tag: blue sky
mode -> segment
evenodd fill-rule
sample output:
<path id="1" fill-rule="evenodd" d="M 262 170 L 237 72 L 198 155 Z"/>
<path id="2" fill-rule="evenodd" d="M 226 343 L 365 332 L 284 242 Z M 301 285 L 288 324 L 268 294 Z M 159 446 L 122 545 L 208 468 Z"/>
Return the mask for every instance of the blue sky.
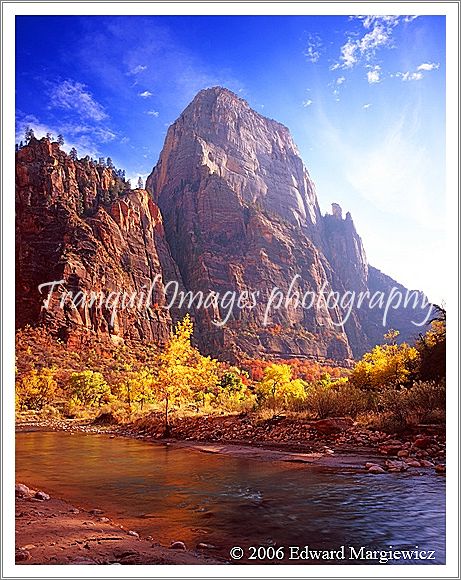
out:
<path id="1" fill-rule="evenodd" d="M 370 263 L 409 287 L 423 289 L 434 302 L 444 300 L 445 200 L 445 18 L 441 16 L 354 16 L 254 16 L 91 17 L 29 16 L 16 18 L 16 101 L 18 138 L 27 124 L 40 136 L 48 131 L 64 134 L 66 150 L 75 145 L 80 155 L 110 156 L 118 167 L 124 168 L 135 184 L 138 174 L 145 178 L 157 161 L 167 129 L 200 89 L 215 85 L 226 86 L 247 100 L 254 109 L 289 126 L 315 184 L 322 211 L 328 210 L 331 202 L 339 202 L 345 211 L 350 211 L 364 243 Z"/>

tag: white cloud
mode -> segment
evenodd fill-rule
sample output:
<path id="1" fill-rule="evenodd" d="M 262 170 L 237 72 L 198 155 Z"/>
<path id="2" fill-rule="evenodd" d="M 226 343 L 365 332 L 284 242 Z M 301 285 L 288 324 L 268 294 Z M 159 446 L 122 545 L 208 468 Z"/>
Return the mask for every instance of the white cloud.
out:
<path id="1" fill-rule="evenodd" d="M 306 48 L 303 53 L 307 58 L 310 62 L 315 63 L 319 60 L 321 55 L 323 44 L 319 35 L 313 34 L 309 34 Z"/>
<path id="2" fill-rule="evenodd" d="M 54 86 L 51 92 L 50 107 L 76 111 L 82 118 L 97 121 L 105 120 L 108 117 L 103 108 L 86 89 L 85 85 L 79 82 L 70 80 L 66 80 L 61 83 Z"/>
<path id="3" fill-rule="evenodd" d="M 129 71 L 128 71 L 127 75 L 132 76 L 134 76 L 144 71 L 148 68 L 147 65 L 138 65 L 134 67 Z"/>
<path id="4" fill-rule="evenodd" d="M 423 73 L 419 72 L 410 72 L 408 71 L 404 73 L 400 72 L 398 74 L 397 72 L 395 76 L 399 77 L 404 81 L 415 81 L 420 80 L 424 77 Z"/>
<path id="5" fill-rule="evenodd" d="M 16 120 L 16 131 L 15 136 L 16 142 L 24 141 L 26 128 L 30 128 L 34 130 L 35 137 L 39 139 L 45 136 L 49 133 L 56 137 L 58 133 L 49 126 L 45 124 L 40 122 L 34 115 L 24 115 L 20 111 Z"/>
<path id="6" fill-rule="evenodd" d="M 417 70 L 432 71 L 430 70 L 438 69 L 440 65 L 438 64 L 440 63 L 423 63 L 417 67 Z"/>
<path id="7" fill-rule="evenodd" d="M 154 117 L 158 117 L 159 116 L 159 112 L 154 110 L 150 110 L 152 111 L 147 111 L 146 114 Z"/>
<path id="8" fill-rule="evenodd" d="M 107 127 L 90 124 L 66 122 L 58 123 L 52 126 L 42 122 L 33 115 L 27 115 L 19 111 L 16 121 L 16 141 L 19 142 L 24 139 L 24 135 L 26 127 L 32 128 L 36 138 L 40 139 L 48 134 L 52 135 L 53 139 L 56 139 L 58 134 L 62 134 L 65 142 L 63 149 L 69 151 L 73 146 L 77 149 L 79 156 L 83 156 L 88 155 L 94 157 L 100 156 L 100 144 L 104 144 L 114 140 L 118 135 Z"/>
<path id="9" fill-rule="evenodd" d="M 339 68 L 347 69 L 352 67 L 358 62 L 358 58 L 356 55 L 358 48 L 357 40 L 356 42 L 350 39 L 341 48 L 340 63 L 337 63 L 331 67 L 331 70 L 335 70 Z"/>
<path id="10" fill-rule="evenodd" d="M 375 26 L 377 24 L 381 24 L 383 23 L 387 25 L 394 26 L 398 24 L 399 20 L 399 16 L 393 15 L 389 15 L 377 16 L 370 15 L 366 16 L 357 16 L 356 18 L 362 21 L 364 28 L 368 29 Z M 351 18 L 354 19 L 354 17 Z"/>
<path id="11" fill-rule="evenodd" d="M 367 103 L 363 105 L 363 108 L 366 109 L 370 108 L 372 106 L 371 103 Z"/>
<path id="12" fill-rule="evenodd" d="M 307 99 L 302 102 L 303 107 L 308 107 L 312 105 L 313 103 L 314 102 L 310 99 Z"/>
<path id="13" fill-rule="evenodd" d="M 364 28 L 370 31 L 358 38 L 350 37 L 345 44 L 341 47 L 339 61 L 332 66 L 330 70 L 343 69 L 349 69 L 353 67 L 362 60 L 371 61 L 378 49 L 392 46 L 393 38 L 392 39 L 393 30 L 399 23 L 399 16 L 360 16 L 356 18 L 361 21 Z"/>
<path id="14" fill-rule="evenodd" d="M 433 162 L 434 152 L 422 146 L 419 130 L 422 113 L 415 109 L 411 114 L 403 111 L 397 120 L 383 131 L 371 132 L 369 138 L 363 143 L 359 140 L 351 141 L 350 137 L 343 134 L 324 114 L 319 118 L 323 124 L 322 137 L 332 156 L 338 159 L 340 173 L 361 197 L 388 216 L 396 215 L 415 224 L 432 230 L 444 227 L 445 211 L 443 202 L 445 190 L 443 164 Z"/>
<path id="15" fill-rule="evenodd" d="M 137 185 L 139 177 L 141 177 L 142 181 L 145 188 L 146 181 L 150 173 L 137 173 L 134 171 L 130 171 L 132 172 L 128 172 L 126 177 L 129 181 L 130 179 L 131 188 L 134 189 L 138 186 Z"/>
<path id="16" fill-rule="evenodd" d="M 367 72 L 367 79 L 369 84 L 375 84 L 381 82 L 381 76 L 380 67 L 381 66 L 377 65 L 373 67 L 372 68 L 372 69 Z"/>
<path id="17" fill-rule="evenodd" d="M 147 90 L 146 90 L 143 92 L 138 93 L 138 96 L 144 98 L 148 98 L 152 96 L 154 94 Z"/>
<path id="18" fill-rule="evenodd" d="M 422 71 L 429 71 L 436 70 L 440 67 L 439 63 L 427 63 L 423 63 L 419 65 L 415 71 L 398 72 L 391 76 L 399 77 L 403 81 L 417 81 L 423 79 L 424 75 Z"/>
<path id="19" fill-rule="evenodd" d="M 336 78 L 336 84 L 339 85 L 343 84 L 345 81 L 346 80 L 344 76 L 343 76 Z"/>

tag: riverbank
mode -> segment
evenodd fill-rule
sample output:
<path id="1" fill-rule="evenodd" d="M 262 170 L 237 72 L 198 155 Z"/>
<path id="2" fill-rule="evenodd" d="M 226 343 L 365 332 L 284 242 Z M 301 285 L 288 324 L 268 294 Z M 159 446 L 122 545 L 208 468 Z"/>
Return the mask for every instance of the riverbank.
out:
<path id="1" fill-rule="evenodd" d="M 206 553 L 212 553 L 212 548 L 204 544 L 193 547 L 185 546 L 179 539 L 169 547 L 161 546 L 152 537 L 141 538 L 135 530 L 129 530 L 114 521 L 98 508 L 86 509 L 72 505 L 62 500 L 49 496 L 46 492 L 33 490 L 22 484 L 16 484 L 16 563 L 21 564 L 152 564 L 160 565 L 177 564 L 189 565 L 200 564 L 223 564 Z"/>
<path id="2" fill-rule="evenodd" d="M 344 498 L 357 496 L 352 505 L 369 505 L 363 517 L 368 520 L 367 534 L 373 532 L 377 514 L 388 527 L 386 534 L 394 535 L 393 503 L 398 497 L 403 507 L 414 497 L 418 496 L 418 506 L 407 519 L 398 525 L 407 525 L 407 537 L 416 537 L 415 518 L 432 513 L 434 497 L 444 497 L 444 478 L 438 476 L 434 468 L 410 466 L 401 459 L 374 455 L 374 463 L 367 465 L 372 449 L 356 448 L 355 453 L 305 453 L 252 445 L 173 440 L 159 442 L 145 435 L 112 433 L 106 428 L 90 425 L 75 425 L 50 432 L 49 426 L 28 425 L 17 437 L 17 480 L 51 491 L 52 499 L 30 492 L 17 498 L 17 560 L 26 563 L 138 564 L 211 563 L 211 559 L 226 563 L 234 536 L 245 537 L 245 546 L 274 536 L 281 545 L 293 544 L 299 536 L 331 542 L 331 537 L 319 538 L 316 526 L 337 526 L 348 537 L 357 533 L 350 517 L 349 508 L 344 509 Z M 170 543 L 183 541 L 187 550 L 169 550 Z M 315 505 L 316 519 L 310 525 L 311 507 Z M 185 555 L 194 557 L 192 562 L 182 560 Z M 429 529 L 440 529 L 440 521 Z M 279 524 L 289 522 L 288 529 Z M 365 489 L 366 502 L 361 503 Z"/>
<path id="3" fill-rule="evenodd" d="M 18 422 L 16 426 L 17 431 L 38 430 L 51 430 L 70 432 L 104 433 L 114 437 L 128 437 L 150 442 L 156 441 L 180 447 L 190 447 L 202 452 L 242 456 L 252 459 L 271 461 L 287 461 L 309 463 L 335 468 L 346 468 L 366 470 L 373 474 L 408 471 L 415 473 L 429 470 L 439 475 L 445 473 L 445 433 L 442 425 L 422 425 L 403 434 L 392 434 L 360 427 L 348 418 L 334 418 L 314 421 L 290 417 L 278 416 L 264 420 L 252 415 L 229 415 L 225 416 L 207 415 L 177 419 L 173 425 L 170 438 L 163 438 L 164 428 L 162 418 L 153 413 L 128 424 L 119 424 L 108 414 L 91 421 L 67 420 L 51 420 Z"/>

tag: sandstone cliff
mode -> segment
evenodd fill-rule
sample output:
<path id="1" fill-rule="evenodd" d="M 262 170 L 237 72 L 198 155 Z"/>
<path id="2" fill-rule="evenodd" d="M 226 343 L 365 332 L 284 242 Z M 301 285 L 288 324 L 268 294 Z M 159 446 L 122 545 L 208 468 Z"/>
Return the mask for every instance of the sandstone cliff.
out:
<path id="1" fill-rule="evenodd" d="M 343 329 L 338 323 L 343 313 L 340 308 L 325 308 L 321 303 L 307 310 L 288 307 L 271 311 L 268 325 L 264 324 L 264 307 L 272 288 L 277 285 L 286 297 L 293 276 L 300 276 L 292 290 L 301 294 L 337 291 L 367 292 L 371 283 L 378 290 L 389 291 L 389 283 L 380 283 L 368 265 L 363 245 L 349 214 L 343 219 L 341 209 L 334 203 L 332 215 L 321 216 L 314 186 L 286 127 L 253 111 L 245 101 L 226 89 L 216 87 L 201 91 L 169 129 L 160 158 L 146 184 L 162 212 L 168 242 L 187 288 L 194 290 L 241 291 L 257 289 L 263 298 L 252 311 L 234 309 L 232 317 L 220 333 L 214 330 L 206 313 L 197 313 L 197 321 L 206 346 L 214 352 L 244 351 L 249 354 L 270 353 L 278 356 L 307 355 L 345 360 L 353 354 L 358 355 L 381 340 L 388 327 L 378 326 L 382 312 L 378 309 L 371 313 L 354 309 Z M 418 329 L 408 326 L 409 314 L 400 311 L 391 319 L 394 326 L 402 330 L 402 339 Z M 219 319 L 225 313 L 215 312 L 212 317 Z"/>
<path id="2" fill-rule="evenodd" d="M 332 215 L 321 215 L 313 183 L 287 128 L 254 112 L 246 102 L 224 88 L 202 90 L 169 129 L 161 155 L 146 183 L 146 190 L 128 190 L 112 167 L 67 155 L 54 142 L 34 139 L 17 153 L 16 201 L 16 248 L 17 326 L 43 322 L 58 336 L 67 341 L 85 340 L 96 334 L 117 341 L 124 338 L 160 342 L 166 338 L 173 322 L 188 309 L 165 307 L 165 283 L 177 280 L 179 289 L 189 292 L 218 293 L 220 301 L 205 308 L 190 307 L 196 326 L 196 337 L 203 351 L 233 360 L 248 356 L 311 357 L 344 361 L 359 355 L 380 341 L 389 327 L 400 329 L 402 339 L 412 339 L 420 330 L 412 324 L 413 311 L 398 307 L 391 310 L 385 327 L 382 322 L 382 308 L 353 308 L 346 324 L 340 325 L 346 310 L 340 305 L 328 305 L 316 298 L 308 309 L 296 305 L 296 295 L 317 297 L 332 292 L 390 292 L 392 287 L 406 289 L 368 264 L 364 248 L 349 213 L 343 219 L 341 207 L 333 203 Z M 63 279 L 61 290 L 77 292 L 121 292 L 141 294 L 159 277 L 148 309 L 118 309 L 115 318 L 105 305 L 61 307 L 56 299 L 47 310 L 41 306 L 46 295 L 38 293 L 38 284 Z M 247 292 L 247 303 L 232 302 L 232 296 L 243 296 Z M 274 287 L 283 298 L 273 298 Z"/>
<path id="3" fill-rule="evenodd" d="M 105 335 L 115 340 L 125 337 L 141 340 L 154 340 L 160 342 L 166 338 L 171 328 L 170 312 L 162 308 L 163 293 L 160 285 L 149 309 L 120 309 L 112 317 L 111 302 L 97 300 L 91 305 L 87 303 L 73 307 L 69 299 L 61 309 L 59 299 L 64 291 L 72 292 L 74 297 L 79 292 L 103 292 L 106 297 L 111 292 L 125 291 L 129 295 L 149 287 L 156 274 L 177 274 L 165 240 L 162 219 L 158 208 L 144 189 L 119 194 L 113 202 L 105 203 L 101 202 L 109 193 L 112 197 L 117 178 L 112 169 L 100 166 L 87 160 L 73 160 L 60 149 L 57 143 L 34 139 L 17 153 L 16 176 L 16 293 L 17 299 L 16 318 L 18 326 L 45 322 L 55 334 L 64 340 L 80 341 L 90 338 L 92 333 Z M 41 283 L 64 280 L 58 291 L 54 292 L 48 309 L 42 309 L 43 302 L 50 288 L 37 289 Z"/>

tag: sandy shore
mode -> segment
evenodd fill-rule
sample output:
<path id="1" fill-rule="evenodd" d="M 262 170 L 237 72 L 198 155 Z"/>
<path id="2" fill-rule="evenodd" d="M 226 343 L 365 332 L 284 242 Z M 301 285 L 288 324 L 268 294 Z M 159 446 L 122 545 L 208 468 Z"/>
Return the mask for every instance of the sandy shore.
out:
<path id="1" fill-rule="evenodd" d="M 213 559 L 213 549 L 205 546 L 192 546 L 185 550 L 178 544 L 178 549 L 173 549 L 157 544 L 154 539 L 139 537 L 135 531 L 126 529 L 99 510 L 95 509 L 87 511 L 55 498 L 39 500 L 34 497 L 35 491 L 18 496 L 17 484 L 16 499 L 16 563 L 21 564 L 152 564 L 160 565 L 167 564 L 220 564 L 224 562 Z"/>

